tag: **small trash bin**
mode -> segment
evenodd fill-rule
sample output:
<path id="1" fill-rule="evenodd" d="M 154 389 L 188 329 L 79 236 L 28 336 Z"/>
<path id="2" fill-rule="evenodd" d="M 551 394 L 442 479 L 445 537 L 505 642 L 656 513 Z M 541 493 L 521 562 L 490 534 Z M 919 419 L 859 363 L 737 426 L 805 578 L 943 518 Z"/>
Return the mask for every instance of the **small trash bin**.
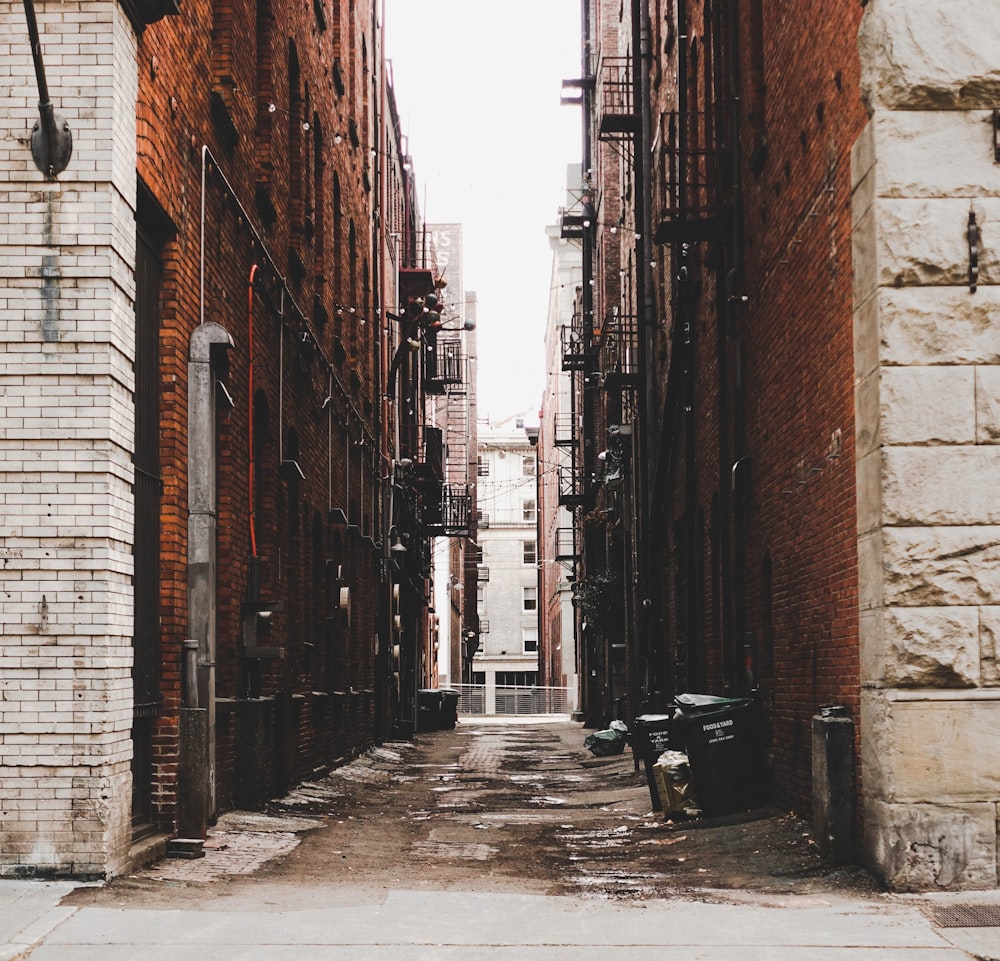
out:
<path id="1" fill-rule="evenodd" d="M 667 750 L 671 745 L 672 714 L 644 714 L 636 717 L 633 722 L 631 733 L 631 741 L 633 752 L 638 760 L 644 765 L 653 811 L 663 810 L 660 795 L 654 775 L 654 765 L 661 753 Z"/>
<path id="2" fill-rule="evenodd" d="M 749 698 L 737 699 L 713 698 L 681 710 L 675 718 L 678 739 L 688 756 L 697 797 L 703 812 L 708 815 L 718 815 L 747 810 L 763 802 L 765 781 L 762 751 L 762 717 L 759 702 Z M 685 694 L 677 698 L 676 703 L 681 704 Z"/>
<path id="3" fill-rule="evenodd" d="M 461 695 L 460 691 L 452 689 L 441 689 L 439 692 L 441 697 L 440 714 L 440 729 L 445 730 L 451 730 L 456 727 L 458 718 L 458 708 L 459 700 Z"/>
<path id="4" fill-rule="evenodd" d="M 417 730 L 423 732 L 440 730 L 441 725 L 441 692 L 436 689 L 420 689 L 417 693 Z"/>

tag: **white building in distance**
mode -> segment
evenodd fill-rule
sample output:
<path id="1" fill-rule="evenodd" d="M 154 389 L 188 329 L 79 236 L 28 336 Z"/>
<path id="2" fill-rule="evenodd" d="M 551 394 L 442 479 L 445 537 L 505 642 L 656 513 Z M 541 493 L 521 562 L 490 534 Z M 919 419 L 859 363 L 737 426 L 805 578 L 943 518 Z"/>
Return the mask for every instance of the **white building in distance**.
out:
<path id="1" fill-rule="evenodd" d="M 486 713 L 493 713 L 496 687 L 529 687 L 538 684 L 538 611 L 539 597 L 537 519 L 538 492 L 537 487 L 536 452 L 524 428 L 537 426 L 537 415 L 518 414 L 500 422 L 480 426 L 478 442 L 478 543 L 481 552 L 477 590 L 480 624 L 480 647 L 473 660 L 472 682 L 486 686 Z"/>

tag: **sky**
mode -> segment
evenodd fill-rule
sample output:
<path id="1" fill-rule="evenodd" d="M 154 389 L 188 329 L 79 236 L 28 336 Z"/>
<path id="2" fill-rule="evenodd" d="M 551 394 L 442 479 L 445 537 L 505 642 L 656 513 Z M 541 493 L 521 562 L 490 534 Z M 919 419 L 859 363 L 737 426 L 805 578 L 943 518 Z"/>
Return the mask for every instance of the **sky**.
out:
<path id="1" fill-rule="evenodd" d="M 499 420 L 515 413 L 538 410 L 544 387 L 544 331 L 548 305 L 552 258 L 545 227 L 555 223 L 566 196 L 566 166 L 581 160 L 580 108 L 560 105 L 561 81 L 580 76 L 580 0 L 506 0 L 498 5 L 470 0 L 385 0 L 385 39 L 400 119 L 413 163 L 423 215 L 428 223 L 459 223 L 463 227 L 464 289 L 477 294 L 478 396 L 480 417 Z"/>

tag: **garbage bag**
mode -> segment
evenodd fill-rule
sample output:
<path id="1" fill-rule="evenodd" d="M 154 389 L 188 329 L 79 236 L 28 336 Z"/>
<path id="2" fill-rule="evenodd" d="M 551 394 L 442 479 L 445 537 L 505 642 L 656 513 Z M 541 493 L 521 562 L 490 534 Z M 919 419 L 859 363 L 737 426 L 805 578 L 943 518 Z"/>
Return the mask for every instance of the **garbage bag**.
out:
<path id="1" fill-rule="evenodd" d="M 614 726 L 609 729 L 595 732 L 587 736 L 584 740 L 584 745 L 594 756 L 610 756 L 623 753 L 627 743 L 627 736 L 626 731 Z M 613 724 L 622 722 L 612 722 Z"/>

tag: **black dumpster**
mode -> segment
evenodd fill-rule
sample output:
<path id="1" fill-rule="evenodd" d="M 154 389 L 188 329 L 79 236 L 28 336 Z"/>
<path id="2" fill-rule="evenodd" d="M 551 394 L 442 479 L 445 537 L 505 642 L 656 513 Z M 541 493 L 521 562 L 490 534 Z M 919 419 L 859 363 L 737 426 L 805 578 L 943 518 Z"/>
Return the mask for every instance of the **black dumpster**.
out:
<path id="1" fill-rule="evenodd" d="M 460 691 L 452 689 L 440 689 L 441 700 L 440 711 L 440 728 L 443 730 L 451 730 L 456 727 L 458 718 L 458 707 L 460 696 Z"/>
<path id="2" fill-rule="evenodd" d="M 704 815 L 717 815 L 733 813 L 757 806 L 764 801 L 765 776 L 762 739 L 762 715 L 759 702 L 751 698 L 735 699 L 711 698 L 681 710 L 674 719 L 678 740 L 688 757 L 698 800 Z M 682 694 L 675 703 L 681 703 Z"/>
<path id="3" fill-rule="evenodd" d="M 661 753 L 671 747 L 672 714 L 643 714 L 634 719 L 630 734 L 631 745 L 636 759 L 644 765 L 653 811 L 662 810 L 662 804 L 654 776 L 653 766 Z"/>
<path id="4" fill-rule="evenodd" d="M 441 730 L 441 706 L 442 700 L 440 691 L 436 689 L 420 689 L 417 693 L 417 730 L 423 732 Z"/>

